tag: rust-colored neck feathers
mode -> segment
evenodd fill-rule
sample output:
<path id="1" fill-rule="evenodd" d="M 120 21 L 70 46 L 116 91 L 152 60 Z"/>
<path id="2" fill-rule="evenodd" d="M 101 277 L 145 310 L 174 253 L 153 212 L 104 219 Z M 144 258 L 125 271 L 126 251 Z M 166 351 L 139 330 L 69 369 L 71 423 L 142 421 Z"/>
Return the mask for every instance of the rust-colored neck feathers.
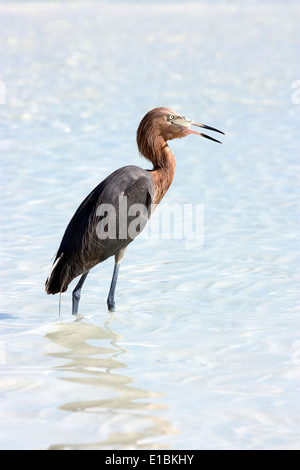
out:
<path id="1" fill-rule="evenodd" d="M 174 155 L 163 136 L 163 125 L 158 120 L 162 116 L 154 110 L 146 115 L 141 122 L 137 132 L 137 140 L 138 148 L 141 154 L 152 163 L 153 167 L 151 174 L 153 180 L 154 192 L 154 204 L 158 204 L 165 195 L 171 184 L 174 176 L 176 163 Z"/>

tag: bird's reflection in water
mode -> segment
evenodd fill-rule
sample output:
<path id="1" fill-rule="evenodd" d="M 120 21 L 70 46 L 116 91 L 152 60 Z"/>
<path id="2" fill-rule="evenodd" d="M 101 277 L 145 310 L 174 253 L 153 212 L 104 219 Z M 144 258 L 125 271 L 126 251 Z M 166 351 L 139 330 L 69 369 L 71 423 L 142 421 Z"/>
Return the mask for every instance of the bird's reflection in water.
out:
<path id="1" fill-rule="evenodd" d="M 109 324 L 112 318 L 112 313 L 110 319 L 104 324 L 104 328 L 86 322 L 78 319 L 73 323 L 59 325 L 55 330 L 46 334 L 46 338 L 56 345 L 65 348 L 65 351 L 47 353 L 47 355 L 68 360 L 66 364 L 56 367 L 56 371 L 63 371 L 64 375 L 59 379 L 77 384 L 86 385 L 108 389 L 113 392 L 111 398 L 88 399 L 77 401 L 73 401 L 63 404 L 58 408 L 71 412 L 78 412 L 107 414 L 107 418 L 118 415 L 122 415 L 122 424 L 131 419 L 135 419 L 137 430 L 128 432 L 124 431 L 112 432 L 108 430 L 106 439 L 100 442 L 84 444 L 65 443 L 61 445 L 53 445 L 49 449 L 141 449 L 145 448 L 149 449 L 168 448 L 166 444 L 149 443 L 154 438 L 177 433 L 168 421 L 152 413 L 166 406 L 148 400 L 164 395 L 158 393 L 144 390 L 130 385 L 135 381 L 128 376 L 114 372 L 117 370 L 127 368 L 126 364 L 120 361 L 119 357 L 127 351 L 119 346 L 117 342 L 122 338 L 110 329 Z M 107 423 L 108 419 L 101 419 L 101 423 Z"/>

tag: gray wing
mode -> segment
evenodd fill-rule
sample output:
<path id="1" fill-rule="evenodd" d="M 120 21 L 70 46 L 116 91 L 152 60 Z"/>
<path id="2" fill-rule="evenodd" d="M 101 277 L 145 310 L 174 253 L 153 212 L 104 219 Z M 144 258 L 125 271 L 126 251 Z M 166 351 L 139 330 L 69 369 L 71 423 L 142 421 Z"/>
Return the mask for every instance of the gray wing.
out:
<path id="1" fill-rule="evenodd" d="M 151 213 L 151 206 L 153 202 L 153 186 L 151 173 L 136 166 L 127 166 L 117 170 L 100 183 L 87 197 L 78 208 L 67 227 L 56 256 L 54 263 L 55 267 L 52 271 L 46 283 L 46 292 L 51 293 L 62 292 L 66 290 L 69 283 L 78 275 L 87 271 L 97 264 L 114 255 L 124 248 L 143 230 Z"/>

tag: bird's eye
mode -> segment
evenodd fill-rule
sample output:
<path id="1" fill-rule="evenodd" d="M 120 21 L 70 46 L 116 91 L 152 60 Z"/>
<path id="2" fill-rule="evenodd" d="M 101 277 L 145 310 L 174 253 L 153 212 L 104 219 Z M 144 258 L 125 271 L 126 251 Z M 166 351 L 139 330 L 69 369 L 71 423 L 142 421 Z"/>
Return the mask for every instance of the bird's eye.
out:
<path id="1" fill-rule="evenodd" d="M 171 115 L 170 114 L 168 118 L 170 121 L 174 119 L 175 116 L 172 114 Z"/>

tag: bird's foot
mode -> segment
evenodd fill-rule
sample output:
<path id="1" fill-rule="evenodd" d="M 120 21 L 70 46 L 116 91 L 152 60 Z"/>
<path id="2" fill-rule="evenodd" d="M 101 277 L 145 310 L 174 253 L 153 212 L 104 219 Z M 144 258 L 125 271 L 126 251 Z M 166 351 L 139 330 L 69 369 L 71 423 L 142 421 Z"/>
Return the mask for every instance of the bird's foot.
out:
<path id="1" fill-rule="evenodd" d="M 108 297 L 107 302 L 108 309 L 110 312 L 114 312 L 115 310 L 115 301 L 109 298 Z"/>

